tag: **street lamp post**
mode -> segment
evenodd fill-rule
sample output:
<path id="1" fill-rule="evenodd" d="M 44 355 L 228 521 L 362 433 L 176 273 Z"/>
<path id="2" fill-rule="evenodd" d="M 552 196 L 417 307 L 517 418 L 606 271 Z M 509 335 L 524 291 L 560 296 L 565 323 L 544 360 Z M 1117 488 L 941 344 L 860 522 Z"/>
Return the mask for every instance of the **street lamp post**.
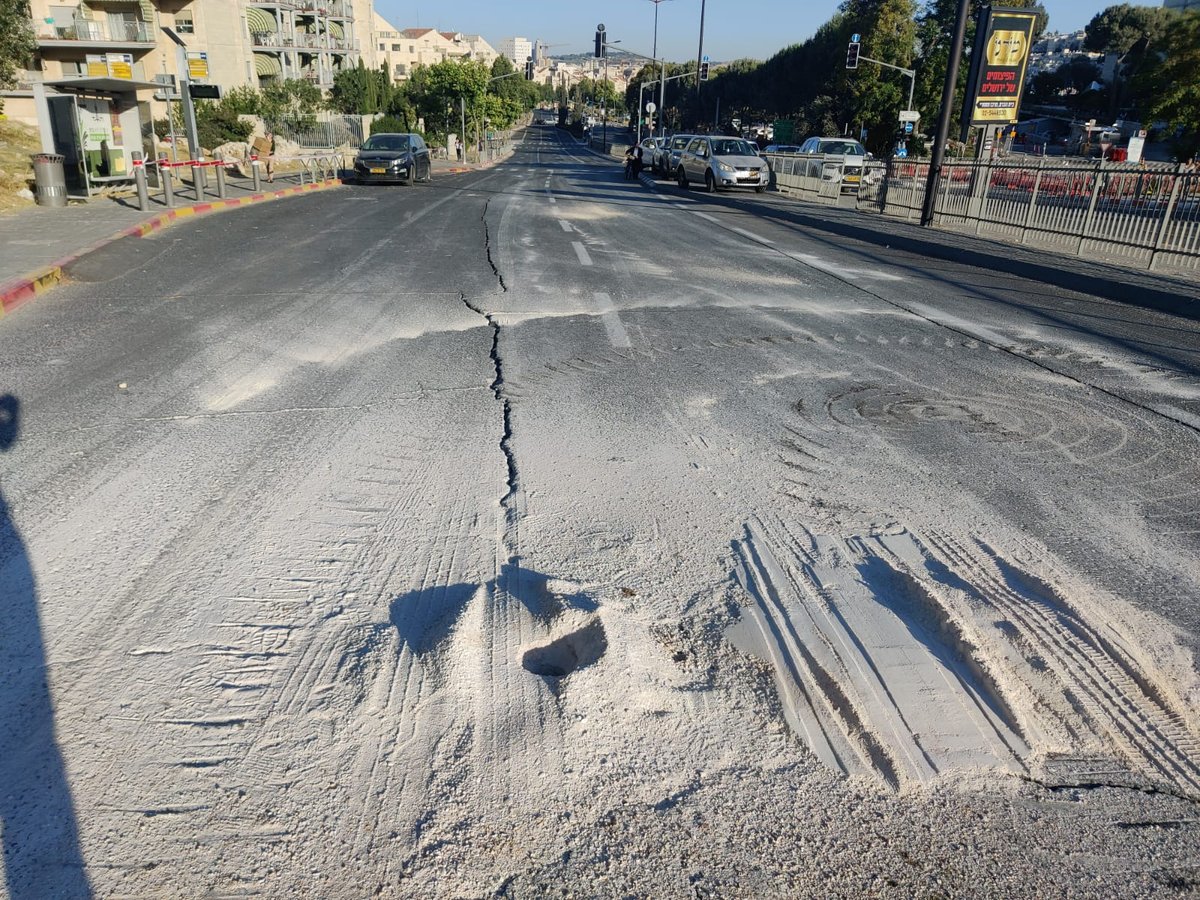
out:
<path id="1" fill-rule="evenodd" d="M 658 111 L 659 123 L 659 137 L 665 136 L 665 86 L 666 82 L 665 69 L 665 56 L 660 62 L 660 78 Z M 657 49 L 657 38 L 659 5 L 667 0 L 649 0 L 654 3 L 655 11 L 652 57 L 658 58 Z"/>

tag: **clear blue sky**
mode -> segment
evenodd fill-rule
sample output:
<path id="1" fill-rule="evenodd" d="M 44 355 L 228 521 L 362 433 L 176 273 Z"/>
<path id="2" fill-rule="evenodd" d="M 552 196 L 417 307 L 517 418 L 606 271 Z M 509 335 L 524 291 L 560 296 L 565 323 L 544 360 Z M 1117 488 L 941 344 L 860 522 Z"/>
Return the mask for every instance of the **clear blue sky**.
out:
<path id="1" fill-rule="evenodd" d="M 376 10 L 397 28 L 426 27 L 481 34 L 496 47 L 504 37 L 520 36 L 554 45 L 548 53 L 590 52 L 596 24 L 605 23 L 610 40 L 618 40 L 629 49 L 649 55 L 652 49 L 655 4 L 650 0 L 601 0 L 595 3 L 563 0 L 376 0 Z M 707 0 L 705 18 L 705 52 L 717 61 L 743 57 L 765 59 L 787 45 L 805 40 L 836 11 L 839 0 Z M 680 61 L 695 58 L 698 47 L 701 0 L 665 0 L 659 6 L 659 51 L 669 59 Z M 1051 30 L 1064 31 L 1082 28 L 1096 12 L 1119 0 L 1044 0 Z"/>

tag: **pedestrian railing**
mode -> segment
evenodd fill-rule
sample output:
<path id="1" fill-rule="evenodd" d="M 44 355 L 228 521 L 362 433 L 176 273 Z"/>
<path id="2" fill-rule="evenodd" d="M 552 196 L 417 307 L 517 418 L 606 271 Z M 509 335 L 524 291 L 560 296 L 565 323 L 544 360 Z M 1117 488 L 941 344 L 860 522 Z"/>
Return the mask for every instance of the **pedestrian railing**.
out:
<path id="1" fill-rule="evenodd" d="M 764 155 L 772 172 L 772 185 L 782 192 L 815 202 L 837 203 L 843 188 L 845 157 L 816 154 L 789 154 L 773 153 Z"/>
<path id="2" fill-rule="evenodd" d="M 241 165 L 241 159 L 189 160 L 171 162 L 166 156 L 147 161 L 135 156 L 133 169 L 139 209 L 149 211 L 153 199 L 169 208 L 174 208 L 180 200 L 185 203 L 204 201 L 210 194 L 221 200 L 227 199 L 229 188 L 234 185 L 238 190 L 257 193 L 262 190 L 268 162 L 252 154 L 247 162 L 250 172 L 250 183 L 238 182 L 233 185 L 229 183 L 228 168 Z M 290 182 L 302 185 L 339 179 L 346 167 L 342 154 L 330 153 L 285 157 L 274 157 L 270 160 L 276 183 Z M 281 164 L 288 164 L 287 170 L 278 173 L 277 168 Z"/>
<path id="3" fill-rule="evenodd" d="M 1023 161 L 954 161 L 945 165 L 938 183 L 934 217 L 935 225 L 1052 249 L 1087 258 L 1107 258 L 1144 265 L 1148 268 L 1200 269 L 1200 172 L 1181 165 L 1155 163 L 1129 164 L 1042 159 Z M 924 203 L 929 161 L 891 160 L 883 180 L 873 190 L 860 192 L 859 205 L 892 215 L 918 219 Z"/>
<path id="4" fill-rule="evenodd" d="M 943 228 L 1037 246 L 1086 258 L 1114 259 L 1155 269 L 1200 270 L 1200 171 L 1183 165 L 1155 163 L 1130 164 L 1033 158 L 983 161 L 952 160 L 943 165 L 934 208 L 934 224 Z M 916 221 L 921 218 L 930 163 L 928 159 L 868 161 L 855 184 L 843 158 L 796 154 L 766 154 L 778 190 L 815 202 L 837 204 L 841 193 L 852 192 L 858 209 Z"/>

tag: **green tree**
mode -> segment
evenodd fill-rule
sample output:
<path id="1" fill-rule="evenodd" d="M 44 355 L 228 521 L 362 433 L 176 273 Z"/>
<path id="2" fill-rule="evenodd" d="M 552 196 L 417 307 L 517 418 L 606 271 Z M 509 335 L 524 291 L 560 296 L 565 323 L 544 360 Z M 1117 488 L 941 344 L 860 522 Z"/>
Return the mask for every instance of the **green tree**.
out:
<path id="1" fill-rule="evenodd" d="M 263 86 L 259 93 L 259 104 L 258 113 L 269 126 L 273 127 L 286 120 L 303 127 L 315 124 L 315 115 L 322 102 L 321 90 L 304 79 L 289 79 L 280 81 L 274 80 Z"/>
<path id="2" fill-rule="evenodd" d="M 0 0 L 0 90 L 15 87 L 17 70 L 24 67 L 31 59 L 36 46 L 34 34 L 30 24 L 31 16 L 28 0 Z M 0 111 L 3 111 L 3 98 L 0 98 Z"/>
<path id="3" fill-rule="evenodd" d="M 1141 76 L 1155 64 L 1178 15 L 1162 7 L 1135 7 L 1125 3 L 1106 8 L 1096 15 L 1086 27 L 1085 47 L 1091 51 L 1116 54 L 1118 59 L 1110 94 L 1109 117 L 1114 118 L 1123 110 L 1144 110 L 1151 97 L 1138 89 L 1139 85 L 1145 86 L 1146 82 Z"/>
<path id="4" fill-rule="evenodd" d="M 1149 118 L 1166 121 L 1175 131 L 1174 145 L 1178 159 L 1193 159 L 1200 151 L 1200 11 L 1191 11 L 1176 17 L 1162 38 L 1159 58 L 1138 78 L 1138 93 L 1149 98 L 1146 109 Z"/>
<path id="5" fill-rule="evenodd" d="M 392 90 L 390 80 L 385 69 L 368 69 L 360 58 L 356 66 L 343 70 L 335 76 L 328 100 L 329 109 L 346 114 L 367 115 L 385 111 L 390 105 Z"/>

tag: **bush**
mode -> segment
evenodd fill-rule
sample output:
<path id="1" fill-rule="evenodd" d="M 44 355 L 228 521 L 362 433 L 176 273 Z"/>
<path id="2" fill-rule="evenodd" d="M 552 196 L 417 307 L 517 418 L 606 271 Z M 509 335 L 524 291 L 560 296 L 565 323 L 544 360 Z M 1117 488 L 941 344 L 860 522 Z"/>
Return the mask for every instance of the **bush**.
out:
<path id="1" fill-rule="evenodd" d="M 237 113 L 223 104 L 200 103 L 196 104 L 197 134 L 201 147 L 211 149 L 229 142 L 246 141 L 253 130 L 253 124 L 239 119 Z"/>
<path id="2" fill-rule="evenodd" d="M 413 130 L 409 127 L 409 123 L 402 119 L 391 115 L 385 115 L 371 122 L 370 130 L 370 134 L 383 133 L 405 133 Z"/>

